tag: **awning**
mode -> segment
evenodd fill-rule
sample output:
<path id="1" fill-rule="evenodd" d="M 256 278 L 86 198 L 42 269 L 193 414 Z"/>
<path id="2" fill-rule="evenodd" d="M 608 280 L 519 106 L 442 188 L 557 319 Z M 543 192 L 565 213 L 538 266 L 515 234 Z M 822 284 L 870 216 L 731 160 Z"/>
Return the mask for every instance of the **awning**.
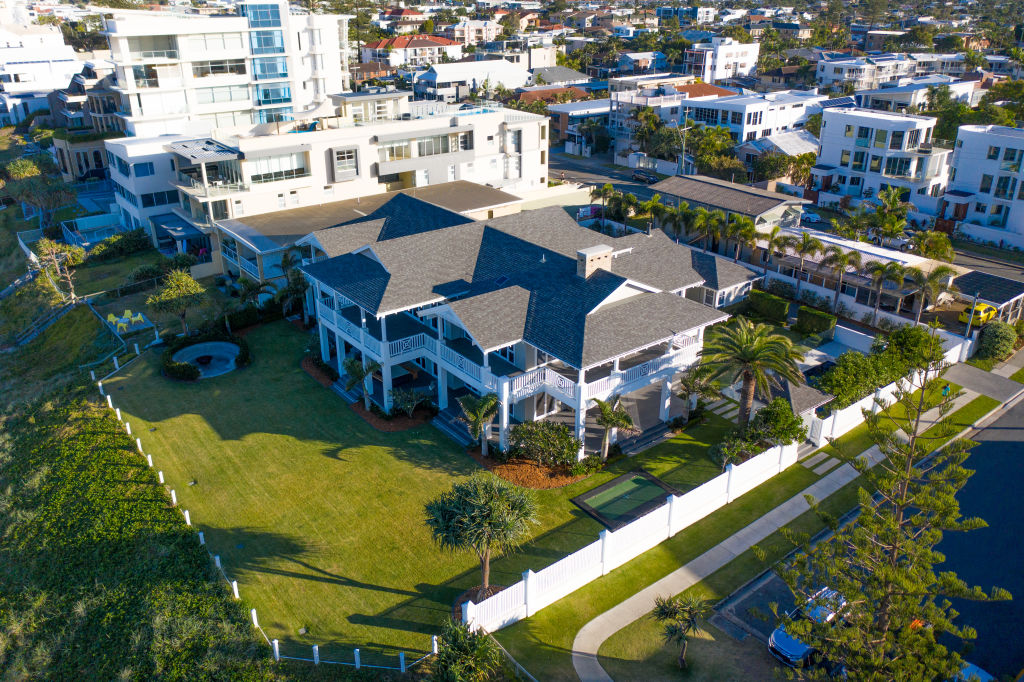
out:
<path id="1" fill-rule="evenodd" d="M 178 242 L 191 238 L 204 236 L 202 232 L 177 215 L 172 213 L 153 216 L 149 219 L 157 228 L 161 229 Z"/>
<path id="2" fill-rule="evenodd" d="M 241 155 L 238 150 L 209 138 L 205 138 L 172 143 L 167 145 L 166 149 L 194 163 L 212 162 L 224 160 L 232 160 L 239 159 Z"/>

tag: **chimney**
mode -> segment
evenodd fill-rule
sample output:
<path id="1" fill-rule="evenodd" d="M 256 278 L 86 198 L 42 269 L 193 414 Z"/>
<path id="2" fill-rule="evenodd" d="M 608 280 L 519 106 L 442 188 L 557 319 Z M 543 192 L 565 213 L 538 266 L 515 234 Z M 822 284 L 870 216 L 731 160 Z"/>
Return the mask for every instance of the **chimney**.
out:
<path id="1" fill-rule="evenodd" d="M 591 274 L 600 269 L 611 271 L 611 263 L 613 250 L 611 246 L 602 244 L 582 249 L 577 251 L 577 275 L 584 279 L 589 278 Z"/>

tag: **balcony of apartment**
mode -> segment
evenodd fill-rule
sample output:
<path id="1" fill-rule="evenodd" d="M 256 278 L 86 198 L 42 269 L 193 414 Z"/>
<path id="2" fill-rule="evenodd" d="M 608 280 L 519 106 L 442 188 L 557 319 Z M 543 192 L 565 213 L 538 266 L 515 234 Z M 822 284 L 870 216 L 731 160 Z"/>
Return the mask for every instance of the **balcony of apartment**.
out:
<path id="1" fill-rule="evenodd" d="M 365 315 L 365 328 L 362 324 L 363 314 L 360 308 L 343 297 L 323 293 L 317 305 L 319 318 L 325 321 L 339 333 L 348 343 L 365 352 L 376 361 L 398 364 L 426 356 L 434 359 L 438 352 L 436 330 L 405 313 L 387 316 L 384 325 L 373 315 Z M 387 344 L 384 343 L 384 331 L 386 327 Z"/>
<path id="2" fill-rule="evenodd" d="M 192 167 L 180 168 L 176 173 L 174 185 L 191 196 L 202 197 L 214 197 L 249 191 L 249 185 L 241 181 L 240 169 L 237 162 L 233 162 L 234 168 L 226 168 L 224 163 L 206 164 L 202 167 Z"/>
<path id="3" fill-rule="evenodd" d="M 122 60 L 129 63 L 150 62 L 167 62 L 179 60 L 179 53 L 177 47 L 177 37 L 169 35 L 156 35 L 153 36 L 128 37 L 127 54 L 122 54 Z"/>
<path id="4" fill-rule="evenodd" d="M 249 277 L 255 281 L 261 280 L 258 260 L 247 247 L 231 240 L 224 240 L 221 245 L 221 252 L 222 256 L 228 263 L 236 266 L 245 276 Z"/>

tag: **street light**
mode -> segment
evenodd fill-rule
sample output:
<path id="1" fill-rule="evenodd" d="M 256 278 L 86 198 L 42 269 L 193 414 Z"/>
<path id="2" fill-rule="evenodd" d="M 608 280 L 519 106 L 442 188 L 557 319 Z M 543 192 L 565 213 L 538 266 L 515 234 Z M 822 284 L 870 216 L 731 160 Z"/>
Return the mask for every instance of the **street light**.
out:
<path id="1" fill-rule="evenodd" d="M 974 315 L 977 309 L 977 305 L 980 292 L 976 292 L 972 305 L 969 318 L 964 336 L 965 341 L 963 345 L 963 350 L 960 355 L 960 362 L 966 361 L 969 356 L 970 337 L 970 333 Z"/>

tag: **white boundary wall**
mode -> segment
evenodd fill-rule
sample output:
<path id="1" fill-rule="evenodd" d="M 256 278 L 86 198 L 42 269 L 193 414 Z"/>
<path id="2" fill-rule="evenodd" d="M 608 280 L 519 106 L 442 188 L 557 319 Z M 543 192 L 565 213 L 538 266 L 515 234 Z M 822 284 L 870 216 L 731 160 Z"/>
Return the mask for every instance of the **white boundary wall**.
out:
<path id="1" fill-rule="evenodd" d="M 502 628 L 528 617 L 652 548 L 783 471 L 797 461 L 797 444 L 772 448 L 737 466 L 729 465 L 726 472 L 681 496 L 669 495 L 665 504 L 616 531 L 602 530 L 598 540 L 536 573 L 529 569 L 523 573 L 523 580 L 478 604 L 467 602 L 463 607 L 463 620 L 472 627 L 492 631 Z"/>

